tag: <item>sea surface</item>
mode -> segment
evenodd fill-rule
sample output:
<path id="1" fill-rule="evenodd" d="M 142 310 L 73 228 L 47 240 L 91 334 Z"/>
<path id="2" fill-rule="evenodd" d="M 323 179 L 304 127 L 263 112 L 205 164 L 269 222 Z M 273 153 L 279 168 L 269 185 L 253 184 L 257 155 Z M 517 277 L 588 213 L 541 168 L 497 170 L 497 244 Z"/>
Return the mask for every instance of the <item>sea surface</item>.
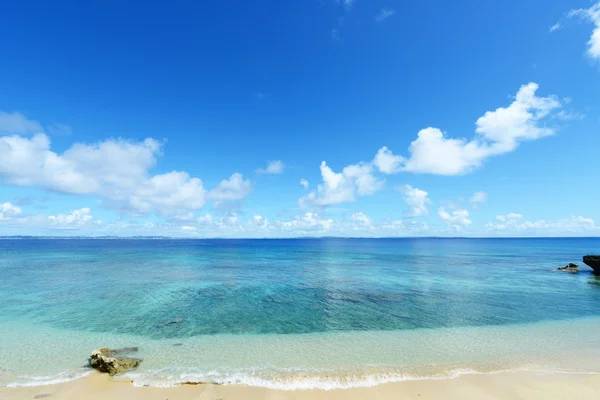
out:
<path id="1" fill-rule="evenodd" d="M 207 240 L 91 239 L 0 239 L 0 386 L 35 385 L 70 380 L 90 373 L 88 357 L 93 348 L 138 346 L 142 367 L 125 375 L 137 385 L 167 386 L 188 382 L 238 383 L 284 389 L 341 388 L 412 379 L 445 379 L 468 373 L 493 373 L 497 371 L 527 369 L 559 372 L 600 373 L 600 285 L 600 281 L 580 260 L 584 254 L 600 253 L 600 238 L 510 239 L 324 239 Z M 555 269 L 572 261 L 580 264 L 582 271 L 570 274 Z"/>

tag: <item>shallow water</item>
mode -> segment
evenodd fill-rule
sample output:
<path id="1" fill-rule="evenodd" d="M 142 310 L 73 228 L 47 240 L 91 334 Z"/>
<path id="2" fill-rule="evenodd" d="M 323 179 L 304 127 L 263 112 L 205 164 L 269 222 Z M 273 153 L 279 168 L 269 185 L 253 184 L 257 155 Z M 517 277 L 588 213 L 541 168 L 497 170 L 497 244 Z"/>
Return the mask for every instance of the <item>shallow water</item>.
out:
<path id="1" fill-rule="evenodd" d="M 552 271 L 557 267 L 581 259 L 581 255 L 600 251 L 600 239 L 313 239 L 309 240 L 0 240 L 0 335 L 0 385 L 29 384 L 71 378 L 87 371 L 82 368 L 91 349 L 99 347 L 139 346 L 144 362 L 139 370 L 129 375 L 138 384 L 166 385 L 188 381 L 213 381 L 223 383 L 244 383 L 283 388 L 313 387 L 330 388 L 372 384 L 386 381 L 427 377 L 450 377 L 465 371 L 487 371 L 538 366 L 554 369 L 567 367 L 551 358 L 557 352 L 595 351 L 600 345 L 588 332 L 600 329 L 600 281 L 586 270 L 576 274 Z M 596 371 L 592 361 L 581 372 Z"/>

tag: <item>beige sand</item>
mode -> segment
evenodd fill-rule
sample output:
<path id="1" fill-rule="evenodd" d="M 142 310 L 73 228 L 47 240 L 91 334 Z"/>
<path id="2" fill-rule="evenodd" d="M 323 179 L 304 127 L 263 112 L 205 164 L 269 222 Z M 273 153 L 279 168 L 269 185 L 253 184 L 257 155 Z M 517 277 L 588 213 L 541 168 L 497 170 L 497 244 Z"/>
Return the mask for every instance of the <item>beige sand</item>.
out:
<path id="1" fill-rule="evenodd" d="M 125 400 L 133 399 L 154 400 L 198 400 L 237 399 L 252 400 L 263 399 L 282 400 L 287 399 L 310 400 L 327 399 L 368 400 L 385 399 L 475 399 L 479 400 L 494 399 L 600 399 L 600 374 L 557 374 L 526 372 L 505 372 L 486 375 L 464 375 L 455 379 L 411 381 L 386 384 L 368 388 L 326 391 L 317 390 L 283 391 L 237 385 L 187 385 L 169 388 L 134 387 L 130 382 L 112 379 L 105 375 L 95 374 L 67 383 L 45 386 L 18 388 L 0 388 L 0 398 L 6 400 L 43 398 L 50 400 L 91 400 L 102 399 Z"/>

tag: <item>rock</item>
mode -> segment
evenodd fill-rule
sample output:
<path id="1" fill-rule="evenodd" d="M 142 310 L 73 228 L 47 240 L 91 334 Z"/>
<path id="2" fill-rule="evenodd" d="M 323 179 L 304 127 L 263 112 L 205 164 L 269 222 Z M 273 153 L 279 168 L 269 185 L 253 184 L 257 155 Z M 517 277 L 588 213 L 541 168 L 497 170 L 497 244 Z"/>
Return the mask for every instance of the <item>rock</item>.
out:
<path id="1" fill-rule="evenodd" d="M 112 357 L 116 354 L 127 352 L 137 351 L 137 348 L 133 348 L 117 349 L 113 350 L 108 348 L 100 348 L 102 349 L 92 351 L 90 358 L 90 366 L 100 372 L 107 373 L 112 376 L 123 373 L 127 371 L 135 368 L 140 364 L 141 360 L 136 358 L 122 358 Z"/>
<path id="2" fill-rule="evenodd" d="M 594 273 L 600 275 L 600 255 L 587 255 L 583 257 L 583 262 L 587 265 L 594 270 Z"/>
<path id="3" fill-rule="evenodd" d="M 559 267 L 558 270 L 572 272 L 580 271 L 578 265 L 573 263 L 569 263 L 569 264 L 563 267 Z"/>

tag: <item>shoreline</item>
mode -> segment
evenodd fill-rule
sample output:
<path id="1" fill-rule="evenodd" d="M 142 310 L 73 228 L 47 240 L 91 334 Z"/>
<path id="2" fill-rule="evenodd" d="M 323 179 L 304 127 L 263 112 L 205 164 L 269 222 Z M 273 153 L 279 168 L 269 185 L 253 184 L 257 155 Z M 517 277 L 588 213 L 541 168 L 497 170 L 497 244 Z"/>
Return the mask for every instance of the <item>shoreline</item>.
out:
<path id="1" fill-rule="evenodd" d="M 110 398 L 117 400 L 123 399 L 174 400 L 260 399 L 294 399 L 300 400 L 345 399 L 353 400 L 364 399 L 425 399 L 429 398 L 460 399 L 562 399 L 566 398 L 589 399 L 600 399 L 600 373 L 570 373 L 523 371 L 514 371 L 489 374 L 465 374 L 451 379 L 433 379 L 413 380 L 346 389 L 321 390 L 317 389 L 297 390 L 281 390 L 242 385 L 188 384 L 165 388 L 151 387 L 136 387 L 127 379 L 114 379 L 104 374 L 96 373 L 71 381 L 51 385 L 9 388 L 0 386 L 0 397 L 6 400 L 35 399 L 46 398 L 51 399 L 78 400 L 83 398 L 92 400 Z"/>
<path id="2" fill-rule="evenodd" d="M 23 344 L 34 342 L 39 346 L 50 348 L 57 340 L 48 340 L 48 331 L 29 330 L 27 343 L 18 335 L 9 336 L 0 348 L 0 356 L 3 360 L 0 388 L 48 387 L 65 384 L 96 372 L 81 366 L 94 342 L 108 343 L 113 348 L 140 346 L 139 356 L 144 360 L 140 368 L 122 374 L 119 381 L 126 380 L 136 387 L 167 388 L 185 384 L 209 383 L 214 385 L 255 387 L 279 391 L 323 390 L 328 391 L 357 389 L 410 381 L 444 381 L 472 375 L 496 375 L 504 373 L 600 374 L 600 341 L 584 333 L 598 330 L 600 317 L 590 318 L 529 324 L 518 326 L 452 328 L 403 332 L 369 332 L 270 337 L 263 335 L 247 336 L 199 337 L 174 348 L 171 341 L 143 341 L 137 337 L 117 337 L 107 340 L 95 336 L 85 337 L 75 332 L 63 338 L 68 348 L 53 348 L 59 356 L 43 368 L 17 369 L 18 366 L 36 358 L 31 348 Z M 60 365 L 71 366 L 61 372 L 50 372 Z M 534 347 L 540 339 L 545 344 L 540 348 Z M 7 332 L 19 332 L 8 327 Z M 572 333 L 565 337 L 567 329 Z"/>

